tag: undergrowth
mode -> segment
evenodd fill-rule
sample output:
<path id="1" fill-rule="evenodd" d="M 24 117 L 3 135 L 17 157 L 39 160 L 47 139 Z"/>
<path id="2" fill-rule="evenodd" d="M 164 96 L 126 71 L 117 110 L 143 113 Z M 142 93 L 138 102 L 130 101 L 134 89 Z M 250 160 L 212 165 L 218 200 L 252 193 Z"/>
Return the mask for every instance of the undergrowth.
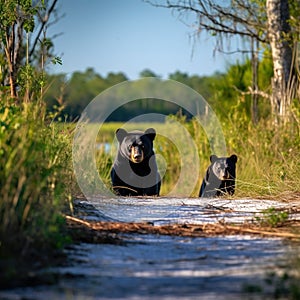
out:
<path id="1" fill-rule="evenodd" d="M 256 216 L 255 219 L 260 225 L 265 226 L 277 227 L 282 225 L 283 223 L 287 221 L 289 216 L 287 211 L 278 211 L 273 207 L 272 207 L 263 211 L 260 215 L 261 216 Z"/>
<path id="2" fill-rule="evenodd" d="M 238 157 L 237 167 L 236 190 L 235 197 L 283 197 L 287 194 L 297 193 L 300 189 L 300 178 L 299 174 L 300 162 L 300 125 L 300 116 L 294 114 L 290 122 L 280 126 L 275 126 L 270 119 L 263 119 L 255 126 L 247 115 L 241 117 L 241 111 L 229 116 L 227 120 L 223 120 L 221 124 L 226 143 L 228 156 L 235 153 Z M 190 182 L 189 174 L 185 175 L 187 181 L 181 180 L 182 190 L 177 190 L 177 196 L 194 197 L 198 196 L 200 185 L 207 167 L 210 163 L 209 158 L 212 153 L 211 146 L 204 130 L 199 122 L 194 119 L 188 121 L 184 118 L 170 117 L 164 124 L 160 123 L 147 124 L 139 123 L 124 125 L 128 130 L 137 129 L 145 129 L 150 126 L 156 128 L 157 136 L 154 142 L 155 150 L 160 171 L 163 175 L 161 194 L 166 195 L 173 190 L 186 164 L 192 173 L 196 161 L 192 151 L 183 151 L 182 149 L 194 148 L 184 139 L 179 138 L 180 135 L 190 134 L 192 142 L 197 145 L 198 157 L 198 173 L 191 175 L 196 177 L 196 185 Z M 102 152 L 98 161 L 98 169 L 101 177 L 109 186 L 109 171 L 116 153 L 117 143 L 113 143 L 115 130 L 123 125 L 118 123 L 109 123 L 103 125 L 99 133 L 99 142 L 113 144 L 113 151 Z M 187 131 L 173 125 L 174 119 L 184 127 Z"/>
<path id="3" fill-rule="evenodd" d="M 71 140 L 69 132 L 65 132 L 47 121 L 43 104 L 27 103 L 15 105 L 13 101 L 0 101 L 0 193 L 1 197 L 0 206 L 0 258 L 6 258 L 13 257 L 21 259 L 39 251 L 46 253 L 63 247 L 69 239 L 64 233 L 64 225 L 65 221 L 62 215 L 63 210 L 69 209 L 70 193 L 69 188 L 73 180 L 71 166 Z"/>

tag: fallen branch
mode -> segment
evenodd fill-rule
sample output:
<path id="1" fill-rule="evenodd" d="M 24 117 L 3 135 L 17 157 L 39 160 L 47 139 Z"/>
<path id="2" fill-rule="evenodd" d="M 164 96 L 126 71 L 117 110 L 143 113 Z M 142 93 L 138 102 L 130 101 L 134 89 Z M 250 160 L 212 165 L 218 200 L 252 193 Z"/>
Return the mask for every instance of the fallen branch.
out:
<path id="1" fill-rule="evenodd" d="M 82 226 L 95 232 L 120 233 L 156 234 L 178 236 L 199 237 L 203 237 L 219 235 L 248 234 L 267 236 L 285 238 L 300 240 L 300 234 L 289 232 L 287 228 L 263 228 L 251 224 L 235 225 L 231 225 L 223 223 L 209 224 L 174 224 L 155 226 L 150 223 L 108 222 L 93 222 L 87 221 L 71 216 L 66 216 L 67 224 L 70 226 Z M 298 220 L 297 225 L 298 230 L 300 227 L 300 222 Z"/>

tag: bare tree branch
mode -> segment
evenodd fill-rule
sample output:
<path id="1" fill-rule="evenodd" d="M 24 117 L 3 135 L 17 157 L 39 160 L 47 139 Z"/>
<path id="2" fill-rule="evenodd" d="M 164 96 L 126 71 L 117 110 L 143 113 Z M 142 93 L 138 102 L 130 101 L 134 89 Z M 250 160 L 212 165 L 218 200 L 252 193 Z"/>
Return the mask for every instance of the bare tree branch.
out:
<path id="1" fill-rule="evenodd" d="M 273 67 L 272 94 L 271 96 L 257 90 L 254 86 L 258 84 L 252 83 L 252 89 L 248 91 L 253 95 L 259 95 L 271 100 L 272 111 L 275 117 L 275 123 L 278 117 L 287 122 L 290 108 L 294 96 L 294 92 L 298 87 L 299 83 L 295 80 L 293 54 L 292 50 L 295 48 L 295 41 L 299 43 L 299 22 L 297 21 L 300 11 L 299 4 L 294 4 L 298 1 L 282 0 L 268 0 L 264 1 L 242 0 L 225 0 L 221 1 L 213 0 L 161 0 L 158 2 L 153 2 L 156 0 L 144 0 L 148 3 L 157 7 L 167 8 L 180 13 L 180 14 L 189 13 L 195 14 L 197 22 L 197 33 L 200 34 L 203 30 L 217 37 L 217 44 L 223 49 L 223 39 L 229 39 L 234 36 L 245 38 L 249 41 L 249 46 L 256 44 L 255 48 L 259 49 L 258 43 L 262 43 L 267 45 L 271 48 Z M 257 71 L 258 58 L 252 46 L 251 52 L 252 68 L 252 73 Z M 251 78 L 257 82 L 257 75 Z M 257 59 L 257 63 L 253 62 Z"/>
<path id="2" fill-rule="evenodd" d="M 33 45 L 29 53 L 29 57 L 31 57 L 33 54 L 35 50 L 36 46 L 45 27 L 48 22 L 49 19 L 51 14 L 53 11 L 57 3 L 57 0 L 53 0 L 53 1 L 49 9 L 42 18 L 40 15 L 40 20 L 41 24 L 40 28 L 37 34 L 33 43 Z"/>
<path id="3" fill-rule="evenodd" d="M 233 86 L 233 87 L 236 91 L 242 95 L 256 95 L 261 96 L 261 97 L 269 100 L 271 99 L 271 95 L 263 91 L 259 90 L 253 90 L 252 87 L 248 87 L 248 91 L 247 92 L 243 91 L 242 91 L 235 86 Z"/>
<path id="4" fill-rule="evenodd" d="M 198 32 L 205 31 L 211 32 L 220 36 L 237 35 L 244 37 L 254 38 L 260 42 L 265 43 L 267 42 L 267 36 L 266 34 L 267 30 L 265 22 L 260 21 L 257 16 L 257 12 L 254 7 L 254 2 L 235 0 L 233 5 L 229 2 L 222 5 L 217 4 L 216 1 L 208 0 L 195 1 L 187 0 L 179 0 L 175 1 L 167 0 L 164 4 L 160 4 L 147 0 L 146 2 L 154 6 L 171 9 L 180 13 L 191 12 L 196 15 L 198 23 Z"/>

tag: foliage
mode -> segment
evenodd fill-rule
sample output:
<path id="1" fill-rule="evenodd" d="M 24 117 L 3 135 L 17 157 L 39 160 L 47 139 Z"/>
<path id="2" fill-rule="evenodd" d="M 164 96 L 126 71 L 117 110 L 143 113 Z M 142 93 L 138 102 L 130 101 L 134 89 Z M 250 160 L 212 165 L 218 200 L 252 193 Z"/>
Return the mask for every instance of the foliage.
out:
<path id="1" fill-rule="evenodd" d="M 95 72 L 92 68 L 88 68 L 85 72 L 74 72 L 68 81 L 65 74 L 48 75 L 48 81 L 50 85 L 45 96 L 48 111 L 52 111 L 54 106 L 60 105 L 64 107 L 60 115 L 61 119 L 74 120 L 78 119 L 85 107 L 100 93 L 116 84 L 127 80 L 127 77 L 122 73 L 109 73 L 107 77 L 103 77 Z M 174 104 L 169 102 L 156 99 L 138 99 L 127 104 L 114 111 L 112 115 L 108 117 L 107 121 L 124 121 L 129 120 L 137 115 L 150 112 L 155 112 L 168 115 L 177 113 L 181 108 Z M 219 74 L 210 77 L 190 76 L 178 71 L 173 74 L 170 74 L 169 78 L 186 84 L 193 88 L 207 99 L 210 99 L 214 93 L 215 87 L 215 82 L 217 82 L 220 76 Z M 152 71 L 148 70 L 141 71 L 141 77 L 156 76 Z M 136 87 L 137 90 L 143 90 L 143 83 L 137 82 Z"/>
<path id="2" fill-rule="evenodd" d="M 54 106 L 61 105 L 64 107 L 60 116 L 61 118 L 69 120 L 77 120 L 85 108 L 98 94 L 116 84 L 127 80 L 126 76 L 121 73 L 109 73 L 106 78 L 104 78 L 95 72 L 92 68 L 88 68 L 85 72 L 74 72 L 69 81 L 67 81 L 66 76 L 63 74 L 49 76 L 47 80 L 51 83 L 45 96 L 48 109 L 50 112 Z M 170 114 L 171 113 L 176 113 L 180 109 L 175 104 L 157 99 L 137 99 L 117 109 L 108 117 L 106 121 L 123 121 L 128 120 L 138 115 L 149 112 Z M 140 75 L 143 77 L 155 75 L 148 70 L 144 70 Z M 136 82 L 136 88 L 141 91 L 145 88 L 142 83 Z M 114 97 L 121 97 L 127 94 L 125 90 L 122 95 L 117 95 Z M 111 101 L 115 100 L 113 97 Z"/>
<path id="3" fill-rule="evenodd" d="M 11 256 L 26 256 L 36 249 L 48 251 L 61 247 L 65 244 L 66 238 L 63 233 L 64 220 L 61 214 L 62 210 L 67 208 L 70 192 L 68 188 L 72 179 L 71 174 L 70 156 L 71 150 L 70 133 L 59 131 L 53 124 L 45 125 L 45 113 L 42 105 L 25 104 L 20 106 L 1 100 L 0 105 L 1 116 L 0 137 L 0 189 L 1 198 L 0 207 L 0 257 Z"/>
<path id="4" fill-rule="evenodd" d="M 206 93 L 206 99 L 218 116 L 221 123 L 227 144 L 228 154 L 236 153 L 239 158 L 237 166 L 237 196 L 270 196 L 279 195 L 285 192 L 295 192 L 300 189 L 298 172 L 300 163 L 298 155 L 300 146 L 300 125 L 299 104 L 297 100 L 293 102 L 290 122 L 282 126 L 275 126 L 270 116 L 271 110 L 270 103 L 260 96 L 258 104 L 261 111 L 257 124 L 253 124 L 251 118 L 251 95 L 247 94 L 248 87 L 251 83 L 251 62 L 247 60 L 243 63 L 237 63 L 229 66 L 224 74 L 217 73 L 209 77 L 192 76 L 178 71 L 169 75 L 170 79 L 178 80 L 190 86 L 201 94 Z M 110 120 L 117 119 L 120 123 L 105 123 L 101 130 L 101 143 L 111 143 L 114 137 L 114 131 L 119 127 L 123 126 L 123 122 L 139 114 L 156 111 L 167 115 L 176 113 L 180 107 L 169 107 L 162 103 L 147 98 L 147 106 L 138 101 L 133 101 L 131 106 L 122 107 Z M 158 134 L 155 144 L 157 155 L 163 159 L 158 160 L 159 166 L 163 171 L 166 167 L 162 189 L 162 193 L 167 194 L 175 184 L 181 171 L 181 165 L 182 161 L 176 145 L 165 136 Z M 190 133 L 198 148 L 200 161 L 199 186 L 208 163 L 211 152 L 209 142 L 203 128 L 194 120 L 178 114 L 177 116 L 168 119 L 166 123 L 151 124 L 157 128 L 167 127 L 172 118 L 182 124 Z M 101 89 L 109 86 L 108 78 L 104 78 L 96 74 L 92 69 L 72 77 L 65 91 L 72 90 L 74 77 L 81 77 L 80 81 L 76 81 L 76 86 L 84 89 L 85 83 L 95 94 Z M 268 50 L 267 49 L 259 65 L 259 89 L 267 91 L 270 87 L 270 82 L 272 75 L 272 66 Z M 104 164 L 110 166 L 113 158 L 105 159 L 102 152 L 99 162 L 99 171 L 105 174 L 106 182 L 109 183 L 109 173 Z M 65 104 L 70 110 L 75 102 L 89 93 L 85 91 L 72 93 L 72 101 Z M 146 124 L 132 124 L 130 129 L 137 129 L 142 127 Z M 63 81 L 66 86 L 64 74 L 53 76 Z M 46 99 L 53 99 L 50 91 Z M 193 196 L 197 196 L 197 188 L 194 189 Z M 58 90 L 57 85 L 53 85 L 53 89 Z M 64 99 L 69 99 L 67 92 Z M 137 85 L 137 89 L 144 86 Z M 79 109 L 74 117 L 79 113 Z"/>
<path id="5" fill-rule="evenodd" d="M 300 162 L 298 155 L 300 149 L 300 137 L 299 116 L 295 115 L 294 121 L 283 127 L 275 128 L 269 120 L 261 120 L 257 125 L 253 125 L 246 110 L 241 109 L 238 103 L 227 117 L 222 116 L 221 123 L 227 145 L 228 154 L 234 153 L 238 156 L 237 169 L 237 181 L 236 197 L 255 197 L 259 196 L 270 197 L 280 196 L 286 193 L 294 193 L 300 190 L 299 170 Z M 208 139 L 205 132 L 197 120 L 187 120 L 183 117 L 172 116 L 164 123 L 154 123 L 150 124 L 138 123 L 130 123 L 125 125 L 128 130 L 139 129 L 145 129 L 150 126 L 156 128 L 158 134 L 154 143 L 155 151 L 158 156 L 158 164 L 160 169 L 165 171 L 162 186 L 162 194 L 168 194 L 176 184 L 181 171 L 183 159 L 182 155 L 179 151 L 180 145 L 180 138 L 177 139 L 175 144 L 170 135 L 171 130 L 175 136 L 184 134 L 171 124 L 173 119 L 185 127 L 198 148 L 199 163 L 198 186 L 192 191 L 192 196 L 198 196 L 200 185 L 206 169 L 209 164 L 209 157 L 212 153 Z M 115 130 L 125 124 L 121 123 L 104 123 L 100 130 L 98 140 L 100 144 L 108 143 L 114 146 L 112 151 L 103 155 L 98 167 L 101 176 L 109 185 L 109 168 L 114 157 L 117 144 L 113 143 Z M 184 162 L 190 165 L 194 163 L 193 157 L 184 157 Z M 185 185 L 189 186 L 188 181 Z"/>
<path id="6" fill-rule="evenodd" d="M 188 74 L 177 71 L 169 75 L 169 79 L 177 81 L 186 85 L 192 88 L 203 96 L 206 101 L 210 104 L 218 115 L 227 117 L 233 106 L 240 105 L 239 108 L 245 110 L 249 115 L 251 108 L 251 96 L 248 92 L 248 87 L 251 86 L 251 63 L 248 58 L 243 62 L 238 62 L 229 66 L 224 74 L 220 73 L 216 73 L 210 76 L 201 76 L 195 75 L 189 76 Z M 103 77 L 97 73 L 92 68 L 88 68 L 85 72 L 74 72 L 68 81 L 65 74 L 48 75 L 48 81 L 50 85 L 45 96 L 48 111 L 53 110 L 53 107 L 60 105 L 63 109 L 60 115 L 61 119 L 74 120 L 78 119 L 85 108 L 96 96 L 105 90 L 116 84 L 127 80 L 127 77 L 122 73 L 109 73 L 107 77 Z M 134 100 L 114 111 L 112 115 L 108 117 L 107 122 L 117 121 L 117 122 L 129 120 L 137 115 L 151 112 L 155 112 L 168 115 L 171 114 L 177 114 L 182 109 L 174 104 L 156 99 L 147 99 L 146 103 L 143 98 L 142 100 Z M 265 51 L 265 54 L 259 65 L 259 89 L 268 91 L 270 87 L 270 83 L 272 75 L 272 66 L 268 51 Z M 259 98 L 260 117 L 264 118 L 268 116 L 270 111 L 270 105 L 263 97 Z M 156 76 L 155 73 L 149 70 L 145 70 L 140 73 L 141 77 Z M 135 86 L 137 90 L 143 90 L 144 87 L 142 82 L 137 82 Z M 243 108 L 240 104 L 241 94 L 243 99 Z M 184 114 L 189 115 L 183 110 Z"/>
<path id="7" fill-rule="evenodd" d="M 300 134 L 298 125 L 299 120 L 297 116 L 288 124 L 282 127 L 277 127 L 268 119 L 260 121 L 256 126 L 252 124 L 247 114 L 239 111 L 239 107 L 237 106 L 228 120 L 224 132 L 229 151 L 237 153 L 239 157 L 238 166 L 238 190 L 242 192 L 239 196 L 272 195 L 278 195 L 284 191 L 295 192 L 299 189 L 299 182 L 297 173 L 299 169 L 300 163 L 298 155 L 300 148 Z"/>
<path id="8" fill-rule="evenodd" d="M 299 89 L 299 83 L 297 77 L 293 74 L 295 69 L 299 69 L 299 62 L 295 59 L 299 40 L 299 4 L 293 4 L 298 1 L 280 0 L 271 1 L 259 0 L 244 0 L 218 1 L 208 0 L 198 1 L 176 0 L 167 0 L 158 2 L 149 0 L 148 2 L 157 7 L 168 8 L 178 13 L 180 19 L 187 15 L 191 15 L 194 21 L 188 21 L 190 25 L 195 31 L 195 36 L 200 36 L 203 31 L 215 37 L 216 43 L 215 51 L 223 51 L 226 44 L 229 50 L 233 47 L 237 47 L 236 52 L 246 52 L 251 53 L 252 65 L 251 73 L 252 75 L 252 85 L 247 85 L 250 87 L 249 92 L 253 97 L 252 109 L 253 113 L 253 121 L 256 122 L 257 118 L 257 103 L 256 95 L 266 95 L 272 107 L 274 121 L 286 123 L 289 117 L 291 103 L 293 98 L 293 93 Z M 257 86 L 257 67 L 258 55 L 266 48 L 270 48 L 272 53 L 272 63 L 274 71 L 272 81 L 272 88 L 266 93 L 259 90 Z M 241 41 L 245 50 L 240 50 L 237 43 L 224 43 L 224 40 L 230 41 L 234 37 L 236 41 Z M 235 78 L 236 83 L 239 77 Z M 183 19 L 185 24 L 187 19 Z"/>
<path id="9" fill-rule="evenodd" d="M 28 102 L 32 97 L 29 97 L 30 89 L 34 89 L 28 80 L 26 87 L 22 81 L 27 77 L 34 78 L 30 75 L 34 71 L 32 67 L 34 60 L 36 64 L 35 69 L 44 69 L 47 58 L 51 57 L 51 51 L 53 44 L 50 39 L 45 37 L 45 27 L 48 22 L 58 0 L 53 0 L 49 10 L 47 6 L 51 2 L 42 0 L 37 1 L 25 0 L 8 0 L 0 2 L 0 7 L 1 14 L 0 19 L 0 58 L 1 76 L 0 87 L 3 92 L 7 92 L 7 86 L 9 86 L 11 98 L 16 98 L 19 96 L 17 86 L 21 87 L 26 90 L 27 96 L 21 99 Z M 29 44 L 30 36 L 38 26 L 40 29 L 33 34 L 34 40 Z M 54 61 L 59 63 L 59 58 L 55 57 Z"/>
<path id="10" fill-rule="evenodd" d="M 226 118 L 222 118 L 221 123 L 227 145 L 227 151 L 229 155 L 234 153 L 238 156 L 237 169 L 237 181 L 236 197 L 278 196 L 287 192 L 294 193 L 300 190 L 298 172 L 300 165 L 300 160 L 298 156 L 300 149 L 300 133 L 296 121 L 290 123 L 283 127 L 275 128 L 270 120 L 261 120 L 257 125 L 253 125 L 246 110 L 241 110 L 238 105 L 232 109 L 232 113 Z M 204 164 L 208 165 L 210 152 L 209 144 L 205 139 L 205 134 L 195 138 L 197 145 L 201 145 L 202 151 L 199 155 L 204 161 Z"/>
<path id="11" fill-rule="evenodd" d="M 71 141 L 73 124 L 53 123 L 53 119 L 57 121 L 76 120 L 92 99 L 106 89 L 128 79 L 124 73 L 110 73 L 103 77 L 90 68 L 83 72 L 74 72 L 69 79 L 66 74 L 46 75 L 44 67 L 45 58 L 49 57 L 54 44 L 48 38 L 37 39 L 40 48 L 33 52 L 23 38 L 35 29 L 37 13 L 42 11 L 48 18 L 51 11 L 45 9 L 44 1 L 37 1 L 38 6 L 32 7 L 32 1 L 8 1 L 0 2 L 0 30 L 1 40 L 0 59 L 1 75 L 0 130 L 0 253 L 1 257 L 29 255 L 33 250 L 49 251 L 63 246 L 67 241 L 64 235 L 64 219 L 61 214 L 70 204 L 71 191 L 75 196 L 75 181 L 72 175 L 71 164 Z M 259 97 L 259 109 L 260 113 L 258 123 L 254 125 L 251 120 L 251 95 L 248 90 L 252 83 L 251 61 L 247 59 L 229 66 L 224 74 L 216 73 L 210 76 L 189 75 L 179 71 L 169 75 L 169 79 L 184 83 L 200 93 L 208 102 L 217 114 L 222 125 L 227 144 L 228 154 L 238 154 L 236 197 L 249 196 L 279 196 L 287 192 L 296 192 L 300 190 L 299 168 L 300 164 L 300 128 L 299 99 L 293 99 L 290 122 L 280 127 L 274 125 L 270 116 L 271 107 L 264 97 Z M 194 166 L 194 157 L 181 150 L 187 148 L 183 138 L 188 132 L 198 148 L 200 161 L 197 187 L 190 186 L 191 196 L 198 196 L 201 181 L 209 162 L 211 151 L 209 142 L 204 130 L 197 121 L 183 112 L 177 114 L 181 108 L 166 102 L 153 99 L 135 100 L 115 111 L 106 121 L 117 121 L 121 123 L 105 123 L 101 129 L 98 138 L 99 148 L 95 155 L 100 176 L 108 187 L 110 186 L 110 172 L 116 149 L 114 138 L 115 130 L 136 115 L 149 112 L 157 112 L 167 115 L 173 114 L 164 123 L 148 124 L 125 124 L 128 130 L 156 127 L 158 133 L 155 142 L 155 151 L 157 155 L 159 170 L 163 172 L 162 195 L 166 195 L 175 187 L 184 166 Z M 270 50 L 265 48 L 258 69 L 258 89 L 269 95 L 271 88 L 271 78 L 273 74 Z M 10 34 L 9 39 L 16 35 L 12 30 L 12 24 L 22 24 L 19 46 L 8 49 L 11 57 L 16 57 L 16 61 L 8 61 L 5 52 L 5 34 Z M 261 220 L 275 227 L 286 220 L 286 214 L 271 210 L 265 212 Z M 9 78 L 18 83 L 18 94 L 19 106 L 14 94 L 14 103 L 6 97 Z M 299 9 L 298 5 L 293 4 L 291 26 L 298 28 L 297 18 Z M 160 77 L 147 68 L 140 73 L 141 77 Z M 262 9 L 261 1 L 247 1 L 251 10 L 253 2 Z M 190 183 L 185 177 L 181 184 L 189 188 Z M 61 58 L 54 56 L 52 62 L 61 64 Z M 111 151 L 106 151 L 105 143 L 112 144 Z M 44 99 L 45 82 L 50 83 Z M 263 38 L 265 31 L 257 31 L 258 37 Z M 182 190 L 178 190 L 178 195 L 188 196 Z M 180 124 L 185 131 L 180 130 L 173 124 Z M 170 133 L 177 137 L 176 143 L 170 137 Z M 143 84 L 137 84 L 137 89 L 143 89 Z M 252 13 L 251 18 L 257 17 Z"/>
<path id="12" fill-rule="evenodd" d="M 277 227 L 281 225 L 286 221 L 288 220 L 288 213 L 285 211 L 278 211 L 274 208 L 269 208 L 262 212 L 262 216 L 256 216 L 255 218 L 261 225 L 266 226 Z"/>
<path id="13" fill-rule="evenodd" d="M 65 74 L 53 75 L 48 75 L 47 80 L 49 84 L 47 91 L 45 95 L 45 100 L 47 104 L 48 111 L 52 111 L 54 106 L 60 106 L 63 108 L 60 116 L 62 119 L 73 120 L 77 120 L 84 109 L 93 99 L 93 98 L 106 89 L 116 84 L 127 80 L 127 77 L 121 73 L 109 73 L 106 78 L 104 78 L 95 72 L 92 68 L 88 68 L 85 72 L 74 72 L 68 81 Z"/>

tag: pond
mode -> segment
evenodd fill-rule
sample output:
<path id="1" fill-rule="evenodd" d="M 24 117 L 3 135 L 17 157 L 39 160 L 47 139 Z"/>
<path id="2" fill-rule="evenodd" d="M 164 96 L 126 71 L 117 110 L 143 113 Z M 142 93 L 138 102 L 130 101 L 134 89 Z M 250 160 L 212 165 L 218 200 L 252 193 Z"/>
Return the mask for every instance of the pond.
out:
<path id="1" fill-rule="evenodd" d="M 199 237 L 195 238 L 146 234 L 118 234 L 123 243 L 115 244 L 96 244 L 80 243 L 66 249 L 69 261 L 66 265 L 42 271 L 56 273 L 59 279 L 55 285 L 29 287 L 0 291 L 0 299 L 242 299 L 273 299 L 279 286 L 285 294 L 284 274 L 295 251 L 299 251 L 297 244 L 278 238 L 264 238 L 259 236 L 239 235 Z M 230 220 L 237 223 L 251 220 L 264 209 L 272 207 L 284 207 L 290 204 L 267 200 L 241 199 L 237 200 L 215 199 L 208 200 L 177 198 L 149 198 L 145 199 L 129 198 L 108 199 L 96 198 L 88 202 L 78 200 L 75 204 L 78 216 L 86 220 L 104 221 L 115 220 L 136 222 L 147 221 L 155 225 L 175 223 L 211 223 Z M 299 215 L 292 215 L 291 218 L 299 218 Z"/>

